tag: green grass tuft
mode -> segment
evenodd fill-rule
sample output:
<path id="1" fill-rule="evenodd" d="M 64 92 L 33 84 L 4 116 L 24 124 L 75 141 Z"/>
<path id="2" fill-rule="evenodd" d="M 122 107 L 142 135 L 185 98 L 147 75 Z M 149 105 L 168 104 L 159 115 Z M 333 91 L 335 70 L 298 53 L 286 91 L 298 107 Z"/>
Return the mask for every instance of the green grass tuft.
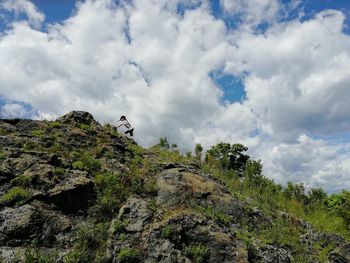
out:
<path id="1" fill-rule="evenodd" d="M 0 197 L 0 204 L 4 205 L 8 205 L 21 204 L 30 199 L 31 197 L 31 193 L 26 189 L 22 187 L 18 186 L 16 187 L 10 188 L 4 195 Z"/>

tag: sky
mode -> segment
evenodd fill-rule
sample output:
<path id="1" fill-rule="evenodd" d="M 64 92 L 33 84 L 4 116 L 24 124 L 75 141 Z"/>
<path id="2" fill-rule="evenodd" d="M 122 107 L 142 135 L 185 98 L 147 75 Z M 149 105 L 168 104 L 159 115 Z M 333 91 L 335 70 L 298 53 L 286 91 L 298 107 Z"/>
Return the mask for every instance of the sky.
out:
<path id="1" fill-rule="evenodd" d="M 350 189 L 350 76 L 350 2 L 345 0 L 97 0 L 74 1 L 70 0 L 0 0 L 0 113 L 2 118 L 54 119 L 72 110 L 90 111 L 100 123 L 115 123 L 121 115 L 126 115 L 135 129 L 135 140 L 143 146 L 148 147 L 158 142 L 160 137 L 166 136 L 171 143 L 176 143 L 182 152 L 193 150 L 196 143 L 201 143 L 207 149 L 218 142 L 239 143 L 246 145 L 251 156 L 262 161 L 265 175 L 279 183 L 303 183 L 307 189 L 320 186 L 330 193 Z"/>

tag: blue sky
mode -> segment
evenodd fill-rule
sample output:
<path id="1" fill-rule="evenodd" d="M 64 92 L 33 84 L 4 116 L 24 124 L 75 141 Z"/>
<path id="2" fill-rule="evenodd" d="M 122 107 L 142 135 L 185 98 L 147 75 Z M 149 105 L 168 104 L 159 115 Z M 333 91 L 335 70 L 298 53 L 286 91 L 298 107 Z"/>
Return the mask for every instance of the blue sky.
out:
<path id="1" fill-rule="evenodd" d="M 0 63 L 2 70 L 0 77 L 0 107 L 2 117 L 42 118 L 53 119 L 73 109 L 90 111 L 99 122 L 113 122 L 121 115 L 127 115 L 135 129 L 135 140 L 143 146 L 151 146 L 165 135 L 173 143 L 177 143 L 183 152 L 193 150 L 195 143 L 201 143 L 206 149 L 220 141 L 246 144 L 252 157 L 263 160 L 265 174 L 281 183 L 302 182 L 308 187 L 323 187 L 330 192 L 340 191 L 344 187 L 350 188 L 350 100 L 350 2 L 346 0 L 282 0 L 163 0 L 155 1 L 143 0 L 123 1 L 123 5 L 113 5 L 113 0 L 85 0 L 76 7 L 76 1 L 60 0 L 1 0 L 0 5 Z"/>

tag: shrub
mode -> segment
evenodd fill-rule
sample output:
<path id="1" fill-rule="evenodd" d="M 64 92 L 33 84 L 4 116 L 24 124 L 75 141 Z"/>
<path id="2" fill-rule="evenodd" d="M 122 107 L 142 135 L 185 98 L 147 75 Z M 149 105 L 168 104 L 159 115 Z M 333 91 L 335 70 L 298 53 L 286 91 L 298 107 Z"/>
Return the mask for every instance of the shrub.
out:
<path id="1" fill-rule="evenodd" d="M 18 186 L 10 189 L 4 195 L 0 197 L 0 204 L 6 205 L 21 204 L 30 199 L 31 197 L 31 195 L 29 191 L 22 187 Z"/>
<path id="2" fill-rule="evenodd" d="M 80 129 L 87 133 L 90 133 L 92 130 L 91 126 L 86 124 L 80 124 L 79 127 Z"/>
<path id="3" fill-rule="evenodd" d="M 55 167 L 53 171 L 53 174 L 56 175 L 61 175 L 65 174 L 66 170 L 65 168 L 61 167 Z"/>
<path id="4" fill-rule="evenodd" d="M 87 153 L 85 153 L 81 155 L 79 159 L 72 164 L 74 169 L 76 169 L 83 170 L 89 172 L 94 173 L 99 171 L 101 167 L 101 164 L 99 160 L 97 160 L 91 155 Z"/>
<path id="5" fill-rule="evenodd" d="M 62 123 L 58 121 L 53 121 L 48 123 L 49 127 L 54 128 L 61 127 L 62 125 Z"/>
<path id="6" fill-rule="evenodd" d="M 205 161 L 210 164 L 219 168 L 224 171 L 229 169 L 236 170 L 239 174 L 243 173 L 246 164 L 249 159 L 249 155 L 243 154 L 249 149 L 241 144 L 233 144 L 233 145 L 226 143 L 220 143 L 212 147 L 208 150 L 205 157 Z"/>
<path id="7" fill-rule="evenodd" d="M 11 184 L 13 185 L 20 186 L 26 186 L 30 185 L 32 180 L 32 176 L 27 175 L 23 174 L 11 180 Z"/>
<path id="8" fill-rule="evenodd" d="M 33 136 L 38 137 L 43 137 L 45 133 L 44 132 L 43 130 L 33 130 L 32 133 Z"/>
<path id="9" fill-rule="evenodd" d="M 45 253 L 45 254 L 38 250 L 33 248 L 30 248 L 25 251 L 25 255 L 24 255 L 26 263 L 53 263 L 57 262 L 58 258 L 58 257 L 57 253 L 51 253 L 49 254 Z"/>
<path id="10" fill-rule="evenodd" d="M 174 231 L 174 227 L 171 225 L 168 225 L 164 226 L 161 232 L 161 237 L 167 239 L 171 239 L 173 235 Z"/>
<path id="11" fill-rule="evenodd" d="M 118 219 L 114 222 L 113 227 L 114 225 L 114 232 L 119 234 L 124 232 L 125 230 L 125 224 L 127 224 L 123 221 L 119 219 Z"/>
<path id="12" fill-rule="evenodd" d="M 82 262 L 104 262 L 105 260 L 106 238 L 108 230 L 108 224 L 104 223 L 100 223 L 92 226 L 84 226 L 79 229 L 76 233 L 76 240 L 74 244 L 73 249 L 67 254 L 65 258 L 65 262 L 69 263 Z"/>
<path id="13" fill-rule="evenodd" d="M 97 197 L 95 205 L 91 208 L 90 213 L 102 219 L 107 219 L 112 217 L 118 210 L 121 204 L 125 201 L 128 196 L 130 192 L 130 183 L 129 179 L 125 176 L 120 175 L 111 173 L 102 173 L 95 176 L 95 182 Z"/>
<path id="14" fill-rule="evenodd" d="M 124 248 L 120 250 L 117 256 L 119 260 L 120 263 L 133 263 L 140 262 L 139 257 L 139 251 L 134 248 Z"/>
<path id="15" fill-rule="evenodd" d="M 209 255 L 209 249 L 205 246 L 200 244 L 198 245 L 190 245 L 186 247 L 185 246 L 184 254 L 195 262 L 198 263 L 203 263 L 208 261 Z"/>

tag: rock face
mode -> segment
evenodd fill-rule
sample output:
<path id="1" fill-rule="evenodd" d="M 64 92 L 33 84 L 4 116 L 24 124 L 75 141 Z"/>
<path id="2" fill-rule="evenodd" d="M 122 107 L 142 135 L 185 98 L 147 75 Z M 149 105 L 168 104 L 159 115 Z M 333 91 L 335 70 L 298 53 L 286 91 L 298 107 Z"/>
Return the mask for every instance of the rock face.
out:
<path id="1" fill-rule="evenodd" d="M 157 153 L 149 151 L 138 157 L 138 147 L 134 142 L 119 135 L 112 125 L 101 126 L 88 112 L 74 111 L 52 122 L 14 119 L 0 121 L 0 262 L 25 262 L 28 249 L 38 250 L 45 255 L 56 255 L 55 262 L 116 262 L 177 263 L 205 262 L 216 263 L 277 262 L 281 263 L 298 262 L 293 256 L 293 249 L 282 244 L 246 239 L 250 232 L 268 228 L 275 220 L 232 194 L 220 180 L 202 171 L 197 165 L 159 162 Z M 301 228 L 300 242 L 305 248 L 305 262 L 350 262 L 350 244 L 341 236 L 317 232 L 310 224 L 286 214 L 281 214 L 282 219 L 297 225 Z M 315 244 L 324 245 L 328 250 L 322 255 L 323 261 L 312 256 Z M 95 211 L 104 211 L 103 217 Z M 331 250 L 326 244 L 332 244 Z M 39 255 L 33 256 L 38 261 Z"/>

